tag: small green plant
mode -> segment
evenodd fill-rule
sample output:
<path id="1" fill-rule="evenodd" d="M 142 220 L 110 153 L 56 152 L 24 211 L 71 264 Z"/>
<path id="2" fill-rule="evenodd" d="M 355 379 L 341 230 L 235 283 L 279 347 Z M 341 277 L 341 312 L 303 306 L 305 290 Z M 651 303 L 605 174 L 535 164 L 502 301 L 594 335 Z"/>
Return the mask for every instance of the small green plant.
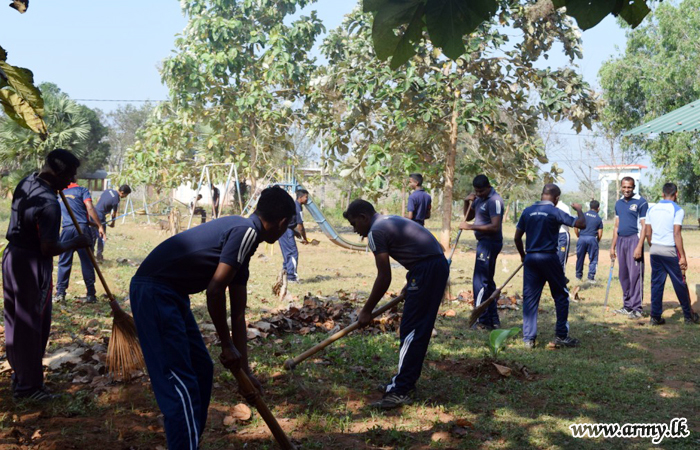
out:
<path id="1" fill-rule="evenodd" d="M 505 347 L 505 342 L 510 336 L 514 336 L 518 334 L 522 329 L 518 327 L 507 329 L 500 329 L 492 330 L 489 336 L 489 346 L 492 356 L 496 357 L 501 350 Z"/>

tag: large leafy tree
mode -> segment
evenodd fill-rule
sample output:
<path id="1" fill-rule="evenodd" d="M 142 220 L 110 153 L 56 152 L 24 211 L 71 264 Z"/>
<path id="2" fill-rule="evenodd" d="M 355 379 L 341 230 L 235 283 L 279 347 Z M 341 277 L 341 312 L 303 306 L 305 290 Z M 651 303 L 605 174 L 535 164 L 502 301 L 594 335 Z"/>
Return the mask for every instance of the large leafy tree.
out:
<path id="1" fill-rule="evenodd" d="M 601 123 L 607 133 L 616 135 L 676 109 L 700 98 L 700 78 L 698 74 L 700 59 L 700 0 L 685 0 L 677 5 L 669 3 L 658 7 L 647 23 L 628 33 L 625 53 L 621 57 L 609 60 L 601 68 L 599 74 L 606 102 Z M 661 169 L 663 177 L 678 182 L 684 201 L 697 201 L 700 177 L 700 141 L 698 132 L 662 134 L 651 139 L 647 137 L 624 138 L 620 143 L 628 154 L 648 153 L 655 166 Z"/>
<path id="2" fill-rule="evenodd" d="M 519 6 L 535 5 L 537 10 L 548 11 L 553 8 L 565 8 L 566 13 L 575 18 L 580 28 L 585 30 L 593 27 L 610 14 L 621 18 L 631 26 L 636 28 L 650 11 L 649 6 L 662 0 L 481 0 L 362 0 L 364 11 L 373 13 L 374 19 L 372 34 L 376 54 L 383 60 L 391 58 L 391 68 L 396 68 L 405 63 L 415 54 L 415 44 L 423 40 L 430 40 L 434 46 L 441 49 L 447 57 L 455 61 L 469 50 L 463 39 L 464 36 L 474 32 L 483 24 L 492 20 L 504 11 Z"/>
<path id="3" fill-rule="evenodd" d="M 298 9 L 310 4 L 310 0 L 191 0 L 181 2 L 184 12 L 189 18 L 188 25 L 176 42 L 176 54 L 164 62 L 161 75 L 169 88 L 172 102 L 144 134 L 144 140 L 134 147 L 135 152 L 150 152 L 143 159 L 154 159 L 160 166 L 164 161 L 171 167 L 180 165 L 191 171 L 197 165 L 191 163 L 248 161 L 243 171 L 255 179 L 263 175 L 273 160 L 272 155 L 277 151 L 292 152 L 291 130 L 299 118 L 299 108 L 307 92 L 308 78 L 316 66 L 309 53 L 323 27 L 315 14 L 289 19 Z M 130 168 L 133 177 L 139 178 L 139 166 Z"/>
<path id="4" fill-rule="evenodd" d="M 596 99 L 579 74 L 572 70 L 535 69 L 532 64 L 559 40 L 572 60 L 581 53 L 578 29 L 561 12 L 551 8 L 544 19 L 530 20 L 527 8 L 516 6 L 502 12 L 498 19 L 482 24 L 476 32 L 465 37 L 464 42 L 468 52 L 454 62 L 445 58 L 440 50 L 423 41 L 415 46 L 416 54 L 401 73 L 393 71 L 389 64 L 375 57 L 371 41 L 371 17 L 357 10 L 348 17 L 339 29 L 330 33 L 322 48 L 330 64 L 321 69 L 312 83 L 315 94 L 309 105 L 312 131 L 323 137 L 328 158 L 343 165 L 342 175 L 366 178 L 367 190 L 379 189 L 388 179 L 405 176 L 408 169 L 417 168 L 431 176 L 442 189 L 442 243 L 448 245 L 457 167 L 465 174 L 484 172 L 497 179 L 526 183 L 540 176 L 539 164 L 547 162 L 542 142 L 538 135 L 538 122 L 542 119 L 570 119 L 577 130 L 590 126 L 597 109 Z M 509 42 L 506 27 L 513 27 L 523 35 L 521 40 Z"/>
<path id="5" fill-rule="evenodd" d="M 108 160 L 109 170 L 117 173 L 121 171 L 124 161 L 125 154 L 128 148 L 133 147 L 137 139 L 137 133 L 141 128 L 145 126 L 154 109 L 154 104 L 147 102 L 139 106 L 129 104 L 121 106 L 110 112 L 104 115 L 103 119 L 108 125 L 108 135 L 107 140 L 110 147 L 110 155 Z"/>

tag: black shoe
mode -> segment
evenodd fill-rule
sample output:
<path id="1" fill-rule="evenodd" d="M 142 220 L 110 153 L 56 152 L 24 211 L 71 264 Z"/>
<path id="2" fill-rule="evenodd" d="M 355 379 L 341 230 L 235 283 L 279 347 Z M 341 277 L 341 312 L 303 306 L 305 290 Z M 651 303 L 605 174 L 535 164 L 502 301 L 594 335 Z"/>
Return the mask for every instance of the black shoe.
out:
<path id="1" fill-rule="evenodd" d="M 696 312 L 692 312 L 692 314 L 690 317 L 686 317 L 684 321 L 685 323 L 689 325 L 698 324 L 700 323 L 700 315 Z"/>
<path id="2" fill-rule="evenodd" d="M 380 383 L 382 384 L 377 385 L 376 389 L 379 393 L 386 394 L 387 392 L 387 386 L 388 388 L 389 384 Z M 409 396 L 415 397 L 417 393 L 417 388 L 415 387 L 411 389 L 410 389 L 408 393 Z"/>
<path id="3" fill-rule="evenodd" d="M 97 299 L 95 295 L 87 295 L 85 301 L 85 303 L 92 304 L 97 302 Z"/>
<path id="4" fill-rule="evenodd" d="M 662 325 L 666 323 L 665 319 L 661 317 L 657 318 L 655 318 L 652 316 L 649 321 L 650 325 L 655 326 Z"/>
<path id="5" fill-rule="evenodd" d="M 13 401 L 23 401 L 46 402 L 50 401 L 58 397 L 55 395 L 50 393 L 46 387 L 42 385 L 42 387 L 30 392 L 24 393 L 13 393 Z"/>
<path id="6" fill-rule="evenodd" d="M 561 338 L 557 336 L 555 339 L 554 343 L 556 347 L 577 347 L 580 345 L 580 341 L 577 339 L 568 336 L 565 338 Z"/>
<path id="7" fill-rule="evenodd" d="M 644 316 L 642 311 L 633 311 L 629 313 L 630 320 L 631 319 L 639 319 L 643 317 Z"/>
<path id="8" fill-rule="evenodd" d="M 53 298 L 53 303 L 64 303 L 66 299 L 66 298 L 65 294 L 56 294 Z"/>
<path id="9" fill-rule="evenodd" d="M 536 346 L 536 342 L 533 338 L 533 340 L 527 340 L 523 341 L 523 344 L 525 348 L 530 349 L 534 349 Z"/>
<path id="10" fill-rule="evenodd" d="M 102 255 L 96 255 L 95 258 L 98 263 L 103 263 L 104 261 L 104 259 Z"/>
<path id="11" fill-rule="evenodd" d="M 413 400 L 410 395 L 406 394 L 404 395 L 391 392 L 392 393 L 385 394 L 383 398 L 380 400 L 371 404 L 371 407 L 384 410 L 388 410 L 396 408 L 405 405 L 409 405 L 413 403 Z"/>
<path id="12" fill-rule="evenodd" d="M 633 312 L 625 307 L 623 307 L 620 309 L 612 311 L 616 314 L 624 315 L 629 316 Z"/>
<path id="13" fill-rule="evenodd" d="M 500 324 L 493 324 L 492 329 L 499 329 L 501 328 Z"/>
<path id="14" fill-rule="evenodd" d="M 479 322 L 477 322 L 474 327 L 475 329 L 482 330 L 491 331 L 495 329 L 496 328 L 492 325 L 487 324 Z"/>

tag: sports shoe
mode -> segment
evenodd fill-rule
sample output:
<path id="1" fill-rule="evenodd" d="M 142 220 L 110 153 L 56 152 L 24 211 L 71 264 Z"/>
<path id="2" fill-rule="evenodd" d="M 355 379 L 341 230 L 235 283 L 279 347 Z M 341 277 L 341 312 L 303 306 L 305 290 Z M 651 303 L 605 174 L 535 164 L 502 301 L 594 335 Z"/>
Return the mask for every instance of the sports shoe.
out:
<path id="1" fill-rule="evenodd" d="M 633 312 L 625 307 L 622 307 L 622 308 L 612 311 L 616 314 L 624 315 L 629 316 Z"/>
<path id="2" fill-rule="evenodd" d="M 104 261 L 103 255 L 99 254 L 97 255 L 95 255 L 96 262 L 101 263 L 105 262 Z"/>
<path id="3" fill-rule="evenodd" d="M 411 396 L 407 394 L 405 395 L 398 394 L 394 392 L 392 392 L 384 395 L 382 399 L 378 401 L 371 404 L 371 407 L 384 410 L 388 410 L 396 408 L 405 405 L 409 405 L 413 403 Z"/>
<path id="4" fill-rule="evenodd" d="M 580 345 L 580 341 L 577 339 L 570 336 L 565 337 L 567 338 L 562 338 L 557 336 L 555 339 L 554 343 L 556 347 L 577 347 Z"/>
<path id="5" fill-rule="evenodd" d="M 657 318 L 655 318 L 652 316 L 651 316 L 649 321 L 650 325 L 655 326 L 662 325 L 666 323 L 665 319 L 661 317 Z"/>
<path id="6" fill-rule="evenodd" d="M 86 303 L 92 304 L 97 302 L 97 299 L 95 295 L 87 295 L 85 300 L 85 304 Z"/>
<path id="7" fill-rule="evenodd" d="M 632 311 L 629 313 L 629 317 L 632 319 L 638 319 L 643 317 L 643 315 L 642 311 Z"/>
<path id="8" fill-rule="evenodd" d="M 53 303 L 61 303 L 65 302 L 66 296 L 65 298 L 65 294 L 56 294 L 53 298 Z"/>
<path id="9" fill-rule="evenodd" d="M 377 391 L 383 394 L 387 394 L 387 388 L 389 384 L 380 383 L 376 388 Z M 414 397 L 415 397 L 418 388 L 414 387 L 410 389 L 407 395 Z"/>
<path id="10" fill-rule="evenodd" d="M 691 325 L 700 323 L 700 315 L 696 312 L 692 312 L 692 314 L 690 317 L 686 317 L 684 320 L 685 324 Z"/>
<path id="11" fill-rule="evenodd" d="M 523 341 L 523 344 L 525 348 L 530 349 L 534 349 L 536 346 L 536 342 L 533 338 L 533 340 L 527 340 Z"/>
<path id="12" fill-rule="evenodd" d="M 24 401 L 45 402 L 50 401 L 56 398 L 58 396 L 51 394 L 45 386 L 43 386 L 31 392 L 21 393 L 13 392 L 13 400 L 18 401 Z"/>

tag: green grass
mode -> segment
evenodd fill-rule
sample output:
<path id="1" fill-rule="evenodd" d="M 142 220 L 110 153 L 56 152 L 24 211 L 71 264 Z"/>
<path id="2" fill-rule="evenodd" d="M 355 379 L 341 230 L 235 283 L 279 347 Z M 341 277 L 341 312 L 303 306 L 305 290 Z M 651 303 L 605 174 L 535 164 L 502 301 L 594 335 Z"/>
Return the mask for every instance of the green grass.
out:
<path id="1" fill-rule="evenodd" d="M 444 303 L 442 310 L 455 309 L 456 317 L 439 317 L 419 385 L 418 402 L 401 410 L 382 414 L 367 407 L 381 395 L 374 388 L 394 375 L 398 357 L 398 338 L 392 333 L 373 335 L 357 333 L 341 340 L 288 373 L 281 368 L 284 361 L 325 338 L 324 334 L 274 336 L 250 342 L 250 357 L 256 373 L 264 380 L 267 403 L 292 437 L 309 449 L 379 448 L 384 449 L 434 448 L 485 449 L 652 448 L 650 439 L 572 439 L 568 426 L 573 423 L 658 423 L 685 416 L 693 432 L 689 438 L 662 441 L 661 448 L 690 449 L 700 445 L 698 378 L 700 328 L 685 326 L 671 287 L 667 285 L 665 327 L 650 328 L 646 320 L 633 321 L 606 313 L 602 307 L 609 268 L 608 249 L 610 234 L 606 227 L 597 276 L 599 284 L 581 291 L 582 301 L 570 304 L 571 335 L 582 340 L 582 348 L 550 350 L 544 346 L 554 337 L 554 306 L 547 288 L 540 306 L 538 348 L 530 352 L 520 344 L 521 335 L 509 340 L 496 361 L 513 368 L 524 366 L 534 375 L 531 381 L 519 375 L 504 379 L 495 373 L 487 343 L 488 333 L 465 329 L 470 310 L 461 303 Z M 109 447 L 153 448 L 164 443 L 163 432 L 146 428 L 157 423 L 158 410 L 147 383 L 124 386 L 110 394 L 94 395 L 62 374 L 51 374 L 47 380 L 55 386 L 73 392 L 42 413 L 35 426 L 43 430 L 41 444 L 95 449 L 91 423 L 104 430 L 98 442 Z M 366 299 L 376 272 L 371 254 L 352 252 L 335 247 L 311 226 L 310 238 L 322 240 L 318 247 L 300 246 L 299 274 L 305 282 L 290 288 L 301 300 L 306 292 L 332 294 L 341 289 Z M 237 433 L 228 432 L 220 422 L 226 409 L 240 402 L 234 378 L 217 364 L 214 393 L 203 448 L 277 448 L 257 413 L 248 424 L 237 424 Z M 136 267 L 115 263 L 116 257 L 138 262 L 165 237 L 152 226 L 130 222 L 110 230 L 104 269 L 111 289 L 123 300 Z M 68 344 L 77 337 L 88 342 L 101 342 L 111 327 L 107 304 L 86 305 L 72 301 L 55 309 L 50 351 Z M 281 266 L 280 247 L 261 245 L 257 251 L 268 258 L 252 258 L 247 319 L 255 321 L 288 304 L 277 302 L 270 289 Z M 452 294 L 471 289 L 475 240 L 466 232 L 452 265 Z M 12 444 L 13 415 L 25 417 L 35 411 L 30 407 L 13 405 L 9 395 L 9 375 L 0 375 L 0 447 Z M 506 245 L 497 265 L 496 283 L 502 283 L 519 262 L 512 243 L 513 225 L 505 226 Z M 700 233 L 687 231 L 684 236 L 689 257 L 691 295 L 700 263 L 693 256 L 700 248 Z M 77 297 L 85 294 L 76 257 L 69 296 Z M 196 318 L 203 322 L 209 322 L 203 294 L 191 296 Z M 504 328 L 522 326 L 521 311 L 500 311 Z M 612 307 L 620 307 L 621 289 L 615 276 L 609 300 Z M 509 295 L 522 292 L 522 274 L 517 275 L 506 289 Z M 405 270 L 394 268 L 393 292 L 403 287 Z M 458 419 L 469 423 L 463 437 L 450 433 Z M 96 317 L 99 322 L 95 336 L 85 335 L 86 324 Z M 648 309 L 650 271 L 647 265 L 644 306 Z M 570 257 L 567 272 L 572 280 L 576 257 Z M 218 349 L 212 348 L 213 360 L 217 361 Z"/>

